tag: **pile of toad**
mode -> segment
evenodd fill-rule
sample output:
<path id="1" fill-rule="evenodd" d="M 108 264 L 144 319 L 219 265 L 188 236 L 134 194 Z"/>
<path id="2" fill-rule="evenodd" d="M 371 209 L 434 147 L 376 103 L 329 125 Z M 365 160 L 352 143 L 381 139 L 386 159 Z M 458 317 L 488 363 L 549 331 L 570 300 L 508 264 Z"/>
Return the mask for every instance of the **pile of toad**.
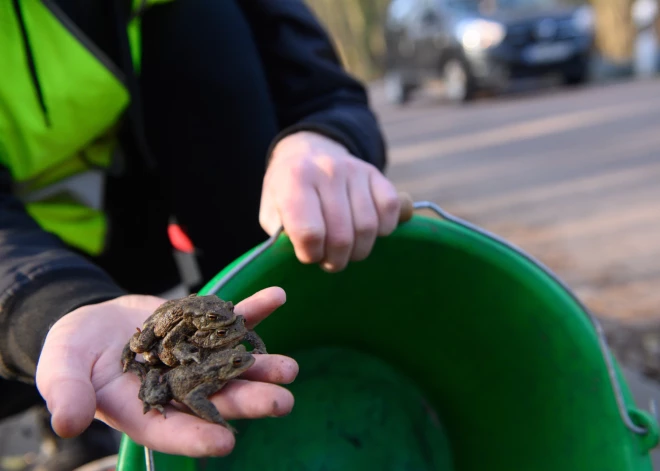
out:
<path id="1" fill-rule="evenodd" d="M 138 395 L 142 401 L 144 414 L 154 408 L 165 416 L 164 406 L 173 400 L 183 403 L 198 417 L 224 426 L 235 434 L 235 429 L 223 419 L 215 406 L 208 398 L 219 390 L 230 380 L 239 376 L 253 365 L 255 360 L 251 353 L 262 354 L 267 353 L 264 343 L 256 333 L 247 329 L 244 316 L 234 314 L 234 304 L 226 302 L 214 295 L 202 296 L 194 294 L 187 297 L 165 302 L 149 316 L 123 349 L 121 361 L 124 372 L 134 372 L 142 382 Z M 253 347 L 251 352 L 245 350 L 244 341 Z M 142 354 L 144 362 L 136 361 L 136 354 Z"/>

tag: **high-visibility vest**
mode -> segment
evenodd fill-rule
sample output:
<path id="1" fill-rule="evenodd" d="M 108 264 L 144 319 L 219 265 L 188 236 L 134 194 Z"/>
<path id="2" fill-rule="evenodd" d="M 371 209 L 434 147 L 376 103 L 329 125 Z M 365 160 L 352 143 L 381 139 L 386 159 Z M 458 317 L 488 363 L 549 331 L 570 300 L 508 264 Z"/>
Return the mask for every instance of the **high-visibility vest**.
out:
<path id="1" fill-rule="evenodd" d="M 107 225 L 102 202 L 104 175 L 111 164 L 117 147 L 118 123 L 130 103 L 130 95 L 124 81 L 124 73 L 67 18 L 51 0 L 1 0 L 0 5 L 0 164 L 8 168 L 14 181 L 13 193 L 22 200 L 29 214 L 46 230 L 58 236 L 66 243 L 91 255 L 97 255 L 103 252 Z M 145 9 L 155 4 L 173 0 L 133 0 L 133 14 L 127 26 L 133 66 L 138 74 L 141 58 L 140 16 Z"/>

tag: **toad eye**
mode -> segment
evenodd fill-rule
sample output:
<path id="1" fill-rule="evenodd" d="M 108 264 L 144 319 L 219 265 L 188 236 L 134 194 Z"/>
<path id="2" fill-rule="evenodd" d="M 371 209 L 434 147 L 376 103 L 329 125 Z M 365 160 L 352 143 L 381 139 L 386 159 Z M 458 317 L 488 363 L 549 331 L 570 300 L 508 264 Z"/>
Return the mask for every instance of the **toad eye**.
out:
<path id="1" fill-rule="evenodd" d="M 211 320 L 216 320 L 218 316 L 216 314 L 212 313 L 208 313 L 207 316 L 208 319 Z"/>
<path id="2" fill-rule="evenodd" d="M 216 331 L 216 334 L 221 337 L 223 337 L 227 335 L 227 330 L 223 330 L 225 329 Z"/>
<path id="3" fill-rule="evenodd" d="M 238 357 L 237 357 L 233 359 L 232 362 L 234 366 L 237 366 L 242 364 L 242 358 Z"/>

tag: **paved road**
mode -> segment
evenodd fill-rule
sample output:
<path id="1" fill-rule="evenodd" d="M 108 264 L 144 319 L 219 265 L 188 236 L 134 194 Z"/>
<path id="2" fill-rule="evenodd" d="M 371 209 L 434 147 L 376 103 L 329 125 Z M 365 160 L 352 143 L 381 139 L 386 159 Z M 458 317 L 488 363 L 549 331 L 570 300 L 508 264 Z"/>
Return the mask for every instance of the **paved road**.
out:
<path id="1" fill-rule="evenodd" d="M 623 319 L 660 319 L 660 155 L 660 80 L 593 87 L 571 91 L 551 89 L 544 93 L 525 93 L 497 99 L 485 99 L 465 108 L 454 108 L 431 96 L 421 97 L 402 110 L 386 105 L 378 88 L 372 93 L 391 147 L 390 176 L 402 190 L 408 191 L 418 200 L 431 200 L 453 213 L 503 236 L 539 258 L 554 270 L 600 315 Z"/>
<path id="2" fill-rule="evenodd" d="M 380 87 L 374 87 L 373 98 L 391 147 L 390 176 L 400 189 L 410 192 L 416 200 L 432 200 L 450 211 L 502 236 L 535 255 L 561 276 L 597 314 L 625 320 L 660 318 L 660 116 L 660 81 L 656 80 L 568 91 L 552 90 L 484 100 L 463 108 L 450 107 L 428 94 L 401 110 L 385 105 Z M 35 443 L 30 431 L 30 416 L 0 427 L 0 455 L 26 451 Z M 629 383 L 643 408 L 653 396 L 660 405 L 660 390 L 628 370 Z M 656 454 L 656 468 L 660 470 L 660 452 Z"/>

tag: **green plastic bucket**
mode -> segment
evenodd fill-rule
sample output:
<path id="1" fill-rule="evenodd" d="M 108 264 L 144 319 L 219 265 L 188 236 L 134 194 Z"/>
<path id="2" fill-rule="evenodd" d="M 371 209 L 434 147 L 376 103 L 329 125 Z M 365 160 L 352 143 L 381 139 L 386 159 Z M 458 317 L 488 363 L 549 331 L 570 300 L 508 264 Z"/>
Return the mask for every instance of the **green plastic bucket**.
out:
<path id="1" fill-rule="evenodd" d="M 378 240 L 368 260 L 352 264 L 342 273 L 327 274 L 315 266 L 298 263 L 288 237 L 279 233 L 232 263 L 207 284 L 201 294 L 217 293 L 221 298 L 237 302 L 270 285 L 286 289 L 287 303 L 257 327 L 270 352 L 292 355 L 300 364 L 300 377 L 290 386 L 296 401 L 292 414 L 283 418 L 234 422 L 239 431 L 236 447 L 229 457 L 204 460 L 153 453 L 154 470 L 364 470 L 370 462 L 374 469 L 460 471 L 651 471 L 650 451 L 658 442 L 658 425 L 654 417 L 636 407 L 621 372 L 609 352 L 597 323 L 572 293 L 546 267 L 503 240 L 446 213 L 431 203 L 419 202 L 414 207 L 434 209 L 442 218 L 417 214 L 389 236 Z M 117 471 L 146 471 L 145 450 L 124 435 L 119 456 Z"/>

